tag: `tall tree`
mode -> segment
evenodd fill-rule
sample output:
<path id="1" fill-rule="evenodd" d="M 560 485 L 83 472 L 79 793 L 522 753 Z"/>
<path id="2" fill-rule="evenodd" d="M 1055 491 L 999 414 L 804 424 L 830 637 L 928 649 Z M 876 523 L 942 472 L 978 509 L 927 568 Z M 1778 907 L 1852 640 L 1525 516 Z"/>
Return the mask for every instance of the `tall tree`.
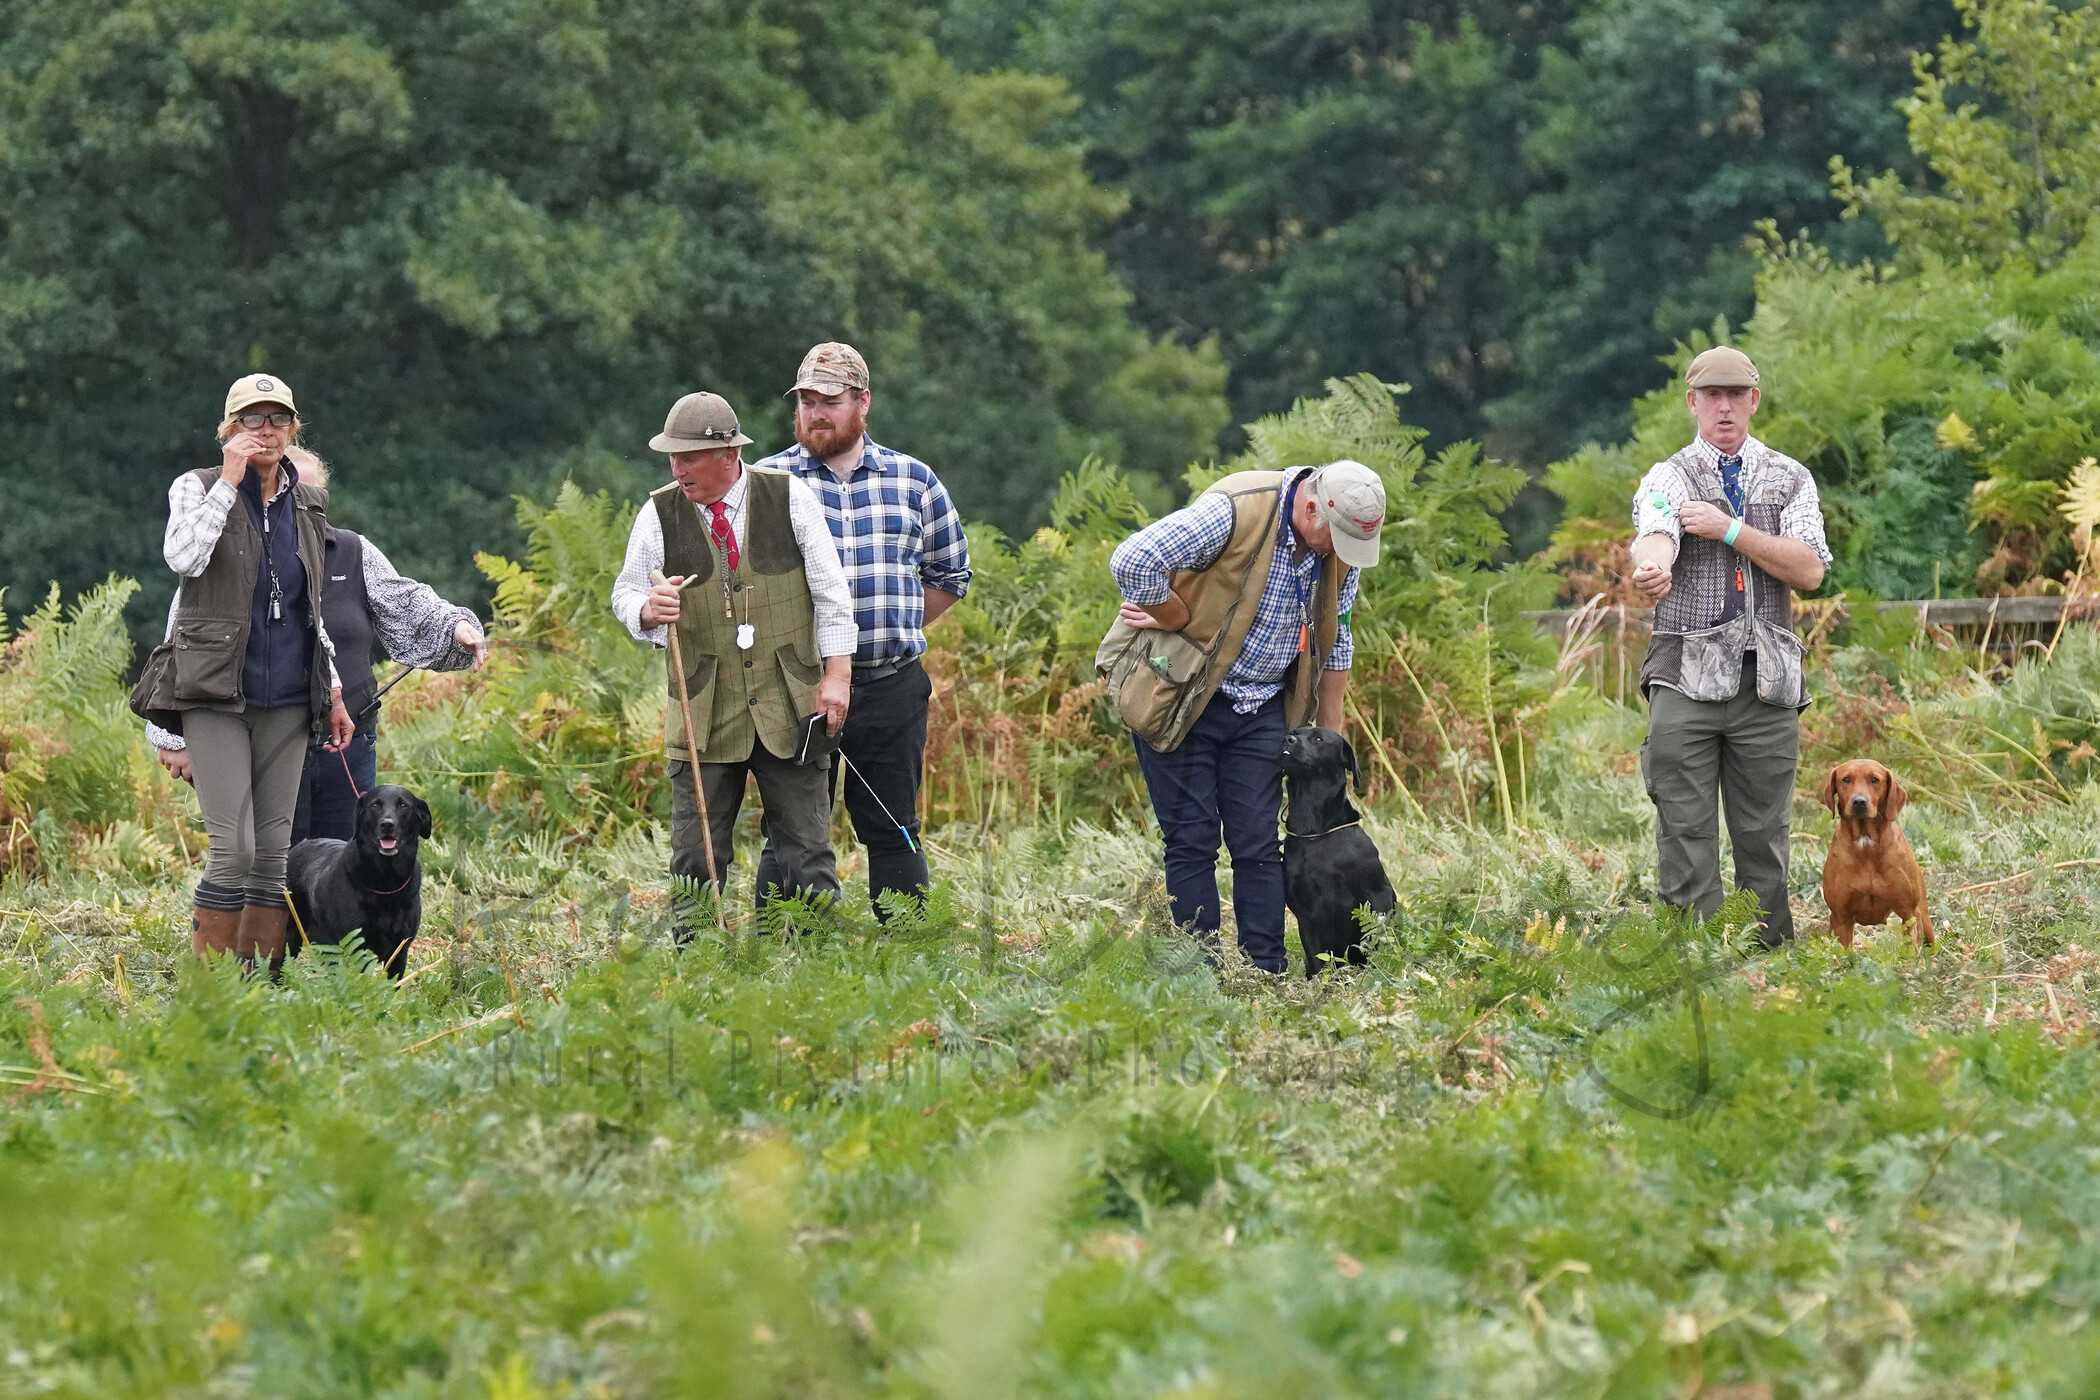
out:
<path id="1" fill-rule="evenodd" d="M 513 541 L 511 497 L 567 474 L 632 491 L 661 472 L 641 446 L 675 394 L 701 385 L 728 393 L 766 446 L 785 440 L 783 391 L 804 348 L 825 337 L 857 340 L 877 373 L 876 431 L 936 462 L 968 512 L 1025 527 L 1060 474 L 1090 450 L 1163 475 L 1208 452 L 1225 417 L 1216 354 L 1161 341 L 1132 327 L 1126 292 L 1088 238 L 1120 211 L 1055 131 L 1071 103 L 1054 78 L 958 74 L 931 49 L 918 8 L 895 0 L 841 10 L 799 0 L 513 0 L 16 0 L 0 7 L 0 487 L 0 582 L 34 595 L 53 577 L 74 588 L 113 568 L 148 581 L 147 617 L 171 584 L 156 558 L 164 489 L 178 470 L 216 459 L 209 435 L 225 383 L 251 368 L 275 368 L 297 387 L 314 444 L 337 465 L 337 517 L 372 530 L 400 562 L 450 589 L 472 590 L 471 551 Z"/>

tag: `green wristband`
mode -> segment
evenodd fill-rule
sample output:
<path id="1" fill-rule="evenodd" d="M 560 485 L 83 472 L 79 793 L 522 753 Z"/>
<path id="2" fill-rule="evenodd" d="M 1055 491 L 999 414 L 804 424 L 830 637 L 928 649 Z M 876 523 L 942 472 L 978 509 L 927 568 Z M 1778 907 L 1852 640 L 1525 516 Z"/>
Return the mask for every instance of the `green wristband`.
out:
<path id="1" fill-rule="evenodd" d="M 1733 546 L 1744 523 L 1740 518 L 1736 518 L 1732 522 L 1722 541 L 1724 545 Z"/>

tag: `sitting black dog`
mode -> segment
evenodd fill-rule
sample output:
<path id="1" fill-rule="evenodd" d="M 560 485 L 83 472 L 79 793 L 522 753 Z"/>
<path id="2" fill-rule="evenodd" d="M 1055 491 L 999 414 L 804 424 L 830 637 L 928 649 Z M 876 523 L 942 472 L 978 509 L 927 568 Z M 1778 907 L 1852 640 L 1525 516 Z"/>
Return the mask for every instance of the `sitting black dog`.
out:
<path id="1" fill-rule="evenodd" d="M 418 858 L 419 841 L 433 833 L 431 809 L 420 797 L 398 785 L 377 785 L 358 799 L 355 840 L 309 839 L 291 849 L 288 864 L 288 882 L 295 920 L 287 935 L 290 951 L 297 953 L 301 935 L 315 943 L 339 944 L 345 935 L 360 930 L 366 948 L 396 980 L 404 973 L 410 944 L 419 930 L 421 913 L 421 874 Z"/>
<path id="2" fill-rule="evenodd" d="M 1366 905 L 1378 913 L 1390 912 L 1397 900 L 1375 844 L 1360 823 L 1360 814 L 1348 799 L 1349 778 L 1361 779 L 1353 749 L 1344 734 L 1310 724 L 1291 731 L 1281 752 L 1288 801 L 1284 854 L 1287 905 L 1297 918 L 1309 978 L 1339 960 L 1362 966 L 1366 960 L 1356 910 Z"/>

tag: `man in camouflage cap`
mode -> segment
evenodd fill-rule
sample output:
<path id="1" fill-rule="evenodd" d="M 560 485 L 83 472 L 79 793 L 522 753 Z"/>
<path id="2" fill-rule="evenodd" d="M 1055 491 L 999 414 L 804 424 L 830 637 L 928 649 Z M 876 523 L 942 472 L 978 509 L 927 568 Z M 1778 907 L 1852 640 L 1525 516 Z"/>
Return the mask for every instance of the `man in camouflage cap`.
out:
<path id="1" fill-rule="evenodd" d="M 858 640 L 853 660 L 851 708 L 842 736 L 843 793 L 856 835 L 867 849 L 869 895 L 878 918 L 886 918 L 884 895 L 922 896 L 930 872 L 918 842 L 918 807 L 932 686 L 921 660 L 926 648 L 925 630 L 968 591 L 971 576 L 967 542 L 957 510 L 933 470 L 916 458 L 876 443 L 866 433 L 872 394 L 867 363 L 851 345 L 826 341 L 807 352 L 792 388 L 796 445 L 758 464 L 787 472 L 814 493 L 839 553 L 852 594 Z"/>
<path id="2" fill-rule="evenodd" d="M 1762 908 L 1761 940 L 1769 947 L 1794 936 L 1787 889 L 1790 819 L 1799 748 L 1798 714 L 1809 703 L 1802 672 L 1803 646 L 1792 627 L 1794 589 L 1817 589 L 1830 561 L 1815 483 L 1805 467 L 1748 435 L 1749 422 L 1762 401 L 1758 370 L 1744 353 L 1724 345 L 1699 354 L 1688 368 L 1686 402 L 1699 430 L 1692 444 L 1650 470 L 1636 490 L 1632 582 L 1655 603 L 1652 640 L 1641 670 L 1641 688 L 1651 707 L 1650 732 L 1640 751 L 1643 775 L 1657 814 L 1658 898 L 1710 919 L 1722 901 L 1716 797 L 1726 811 L 1734 853 L 1736 886 L 1754 891 Z"/>

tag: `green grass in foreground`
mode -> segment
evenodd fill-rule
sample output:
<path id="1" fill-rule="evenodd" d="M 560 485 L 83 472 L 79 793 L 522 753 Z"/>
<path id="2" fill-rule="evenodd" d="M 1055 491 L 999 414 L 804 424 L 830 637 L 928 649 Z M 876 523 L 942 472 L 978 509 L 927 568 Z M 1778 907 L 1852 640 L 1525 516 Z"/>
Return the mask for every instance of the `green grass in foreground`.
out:
<path id="1" fill-rule="evenodd" d="M 928 917 L 880 931 L 856 913 L 669 950 L 662 940 L 662 850 L 644 833 L 565 864 L 548 853 L 435 850 L 425 935 L 399 991 L 344 959 L 307 956 L 274 988 L 187 960 L 184 876 L 71 875 L 0 887 L 6 1097 L 0 1116 L 0 1392 L 81 1395 L 692 1396 L 1947 1395 L 2091 1394 L 2100 1366 L 2084 1326 L 2100 1292 L 2100 1067 L 2091 1051 L 2097 873 L 2078 865 L 1965 896 L 1954 885 L 2100 854 L 2100 798 L 2092 787 L 2019 823 L 1915 804 L 1906 821 L 1934 877 L 1945 939 L 1920 957 L 1890 928 L 1845 958 L 1825 938 L 1745 961 L 1731 930 L 1661 931 L 1638 915 L 1645 848 L 1373 820 L 1404 901 L 1367 967 L 1314 985 L 1211 970 L 1160 927 L 1144 835 L 1088 828 L 934 839 L 945 885 Z M 1795 883 L 1810 921 L 1821 843 L 1799 841 Z"/>

